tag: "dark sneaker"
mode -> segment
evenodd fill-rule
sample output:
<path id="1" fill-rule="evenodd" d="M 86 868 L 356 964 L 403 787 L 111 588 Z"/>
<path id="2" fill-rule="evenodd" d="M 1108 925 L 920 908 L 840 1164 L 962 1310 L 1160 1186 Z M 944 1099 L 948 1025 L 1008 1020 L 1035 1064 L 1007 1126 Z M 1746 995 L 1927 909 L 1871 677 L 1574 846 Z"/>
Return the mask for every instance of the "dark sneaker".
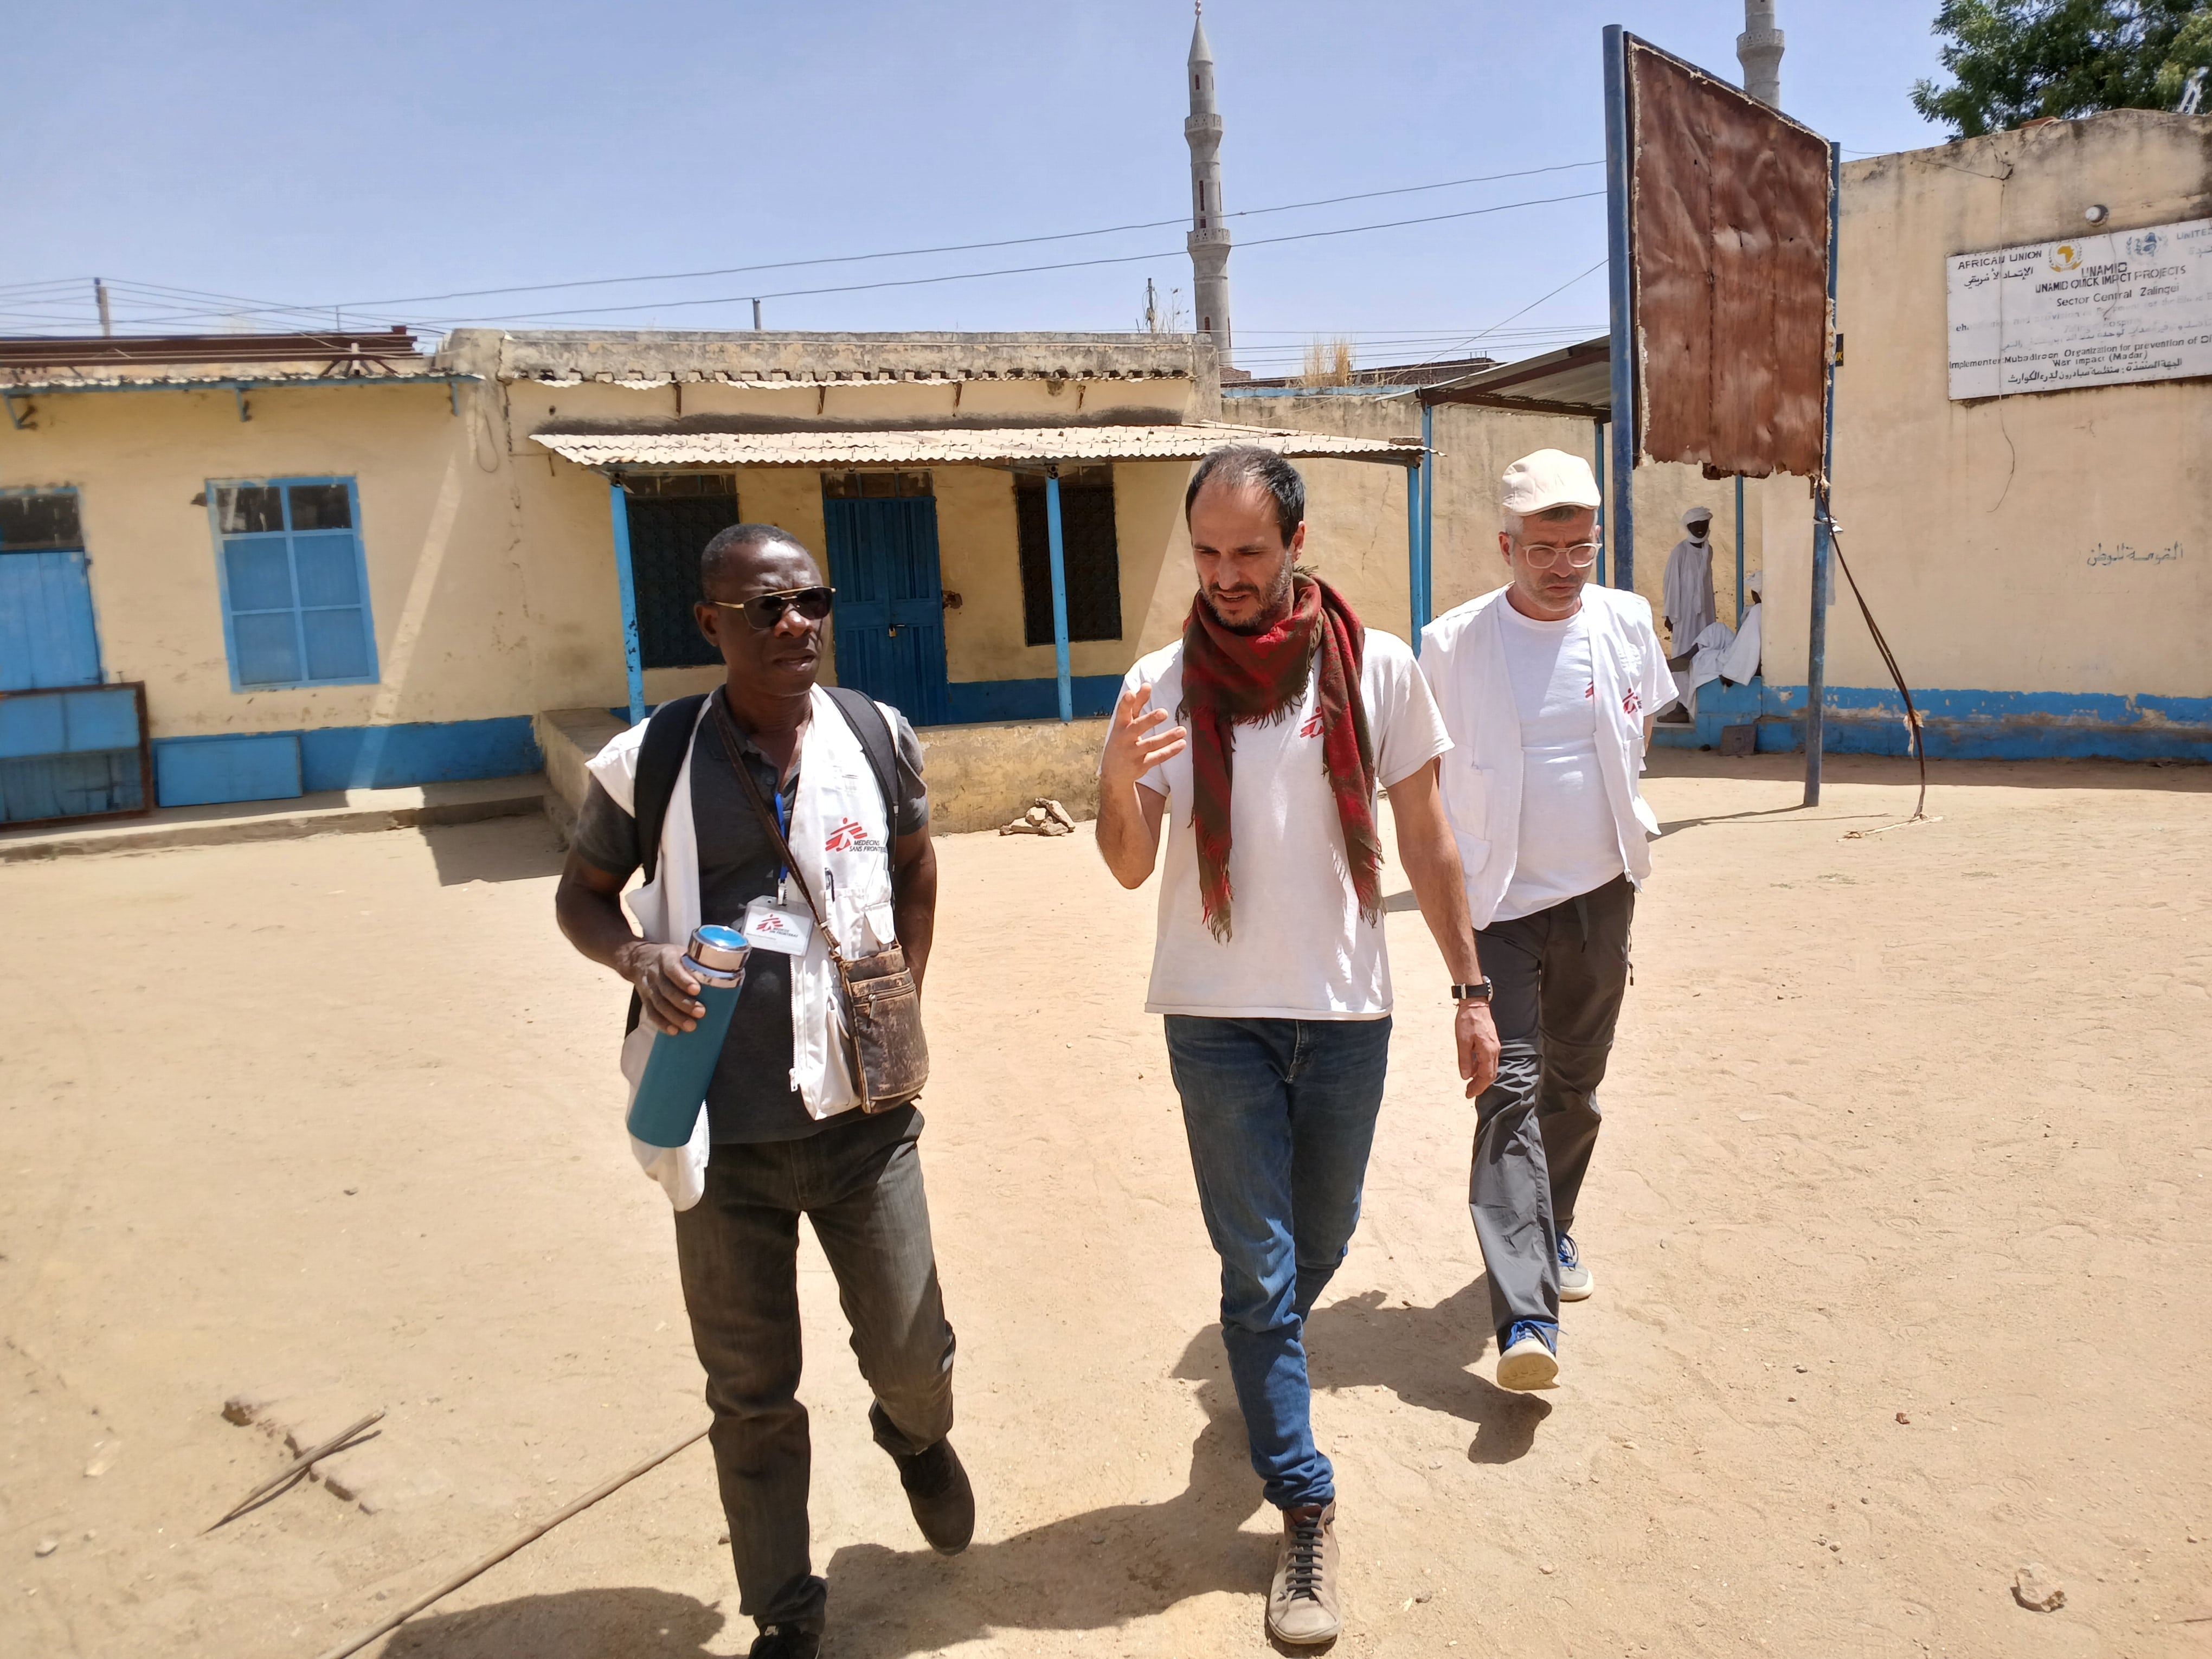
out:
<path id="1" fill-rule="evenodd" d="M 817 1659 L 821 1646 L 821 1635 L 791 1625 L 765 1627 L 749 1650 L 750 1659 Z"/>
<path id="2" fill-rule="evenodd" d="M 1287 1645 L 1313 1645 L 1334 1641 L 1340 1632 L 1338 1588 L 1338 1547 L 1334 1529 L 1335 1503 L 1285 1510 L 1283 1540 L 1267 1603 L 1267 1623 L 1271 1635 Z"/>
<path id="3" fill-rule="evenodd" d="M 1556 1328 L 1541 1321 L 1525 1320 L 1514 1322 L 1501 1336 L 1496 1379 L 1498 1388 L 1519 1392 L 1555 1387 L 1559 1369 L 1556 1355 Z"/>
<path id="4" fill-rule="evenodd" d="M 975 1502 L 971 1486 L 962 1463 L 947 1438 L 916 1455 L 894 1455 L 913 1514 L 924 1537 L 939 1553 L 953 1556 L 966 1549 L 972 1538 L 975 1524 Z"/>
<path id="5" fill-rule="evenodd" d="M 1559 1295 L 1561 1301 L 1577 1301 L 1588 1298 L 1594 1290 L 1594 1279 L 1588 1268 L 1582 1264 L 1577 1244 L 1570 1234 L 1561 1231 L 1557 1236 L 1557 1256 L 1559 1277 Z"/>

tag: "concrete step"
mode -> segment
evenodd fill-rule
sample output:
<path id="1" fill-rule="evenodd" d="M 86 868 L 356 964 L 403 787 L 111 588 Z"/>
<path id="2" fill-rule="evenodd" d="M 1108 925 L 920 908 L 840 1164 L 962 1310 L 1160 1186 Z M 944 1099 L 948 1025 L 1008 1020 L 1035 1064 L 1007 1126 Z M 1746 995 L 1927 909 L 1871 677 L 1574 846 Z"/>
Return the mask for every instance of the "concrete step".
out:
<path id="1" fill-rule="evenodd" d="M 144 817 L 0 833 L 0 862 L 158 850 L 164 848 L 463 823 L 543 811 L 547 783 L 542 773 L 504 778 L 430 784 L 403 788 L 324 792 L 287 800 L 241 803 L 202 807 L 159 808 Z"/>

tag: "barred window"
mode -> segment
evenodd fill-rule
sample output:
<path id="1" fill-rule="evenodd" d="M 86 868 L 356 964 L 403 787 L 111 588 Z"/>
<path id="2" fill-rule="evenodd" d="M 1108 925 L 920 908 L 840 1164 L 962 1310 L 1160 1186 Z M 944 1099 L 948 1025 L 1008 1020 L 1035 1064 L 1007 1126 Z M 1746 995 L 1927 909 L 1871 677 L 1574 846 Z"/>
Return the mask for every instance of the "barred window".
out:
<path id="1" fill-rule="evenodd" d="M 1122 634 L 1112 468 L 1103 465 L 1060 468 L 1060 500 L 1068 632 L 1070 641 L 1119 640 Z M 1014 480 L 1026 642 L 1032 646 L 1054 643 L 1045 477 L 1040 472 L 1019 471 Z"/>

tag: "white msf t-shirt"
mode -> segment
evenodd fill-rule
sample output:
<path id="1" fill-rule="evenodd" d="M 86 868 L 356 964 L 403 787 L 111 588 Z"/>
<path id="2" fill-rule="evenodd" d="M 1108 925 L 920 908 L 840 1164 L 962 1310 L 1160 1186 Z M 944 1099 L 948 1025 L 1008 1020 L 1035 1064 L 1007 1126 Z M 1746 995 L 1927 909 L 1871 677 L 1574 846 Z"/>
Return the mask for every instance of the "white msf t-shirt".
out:
<path id="1" fill-rule="evenodd" d="M 1225 1018 L 1370 1020 L 1391 1012 L 1392 992 L 1382 928 L 1358 917 L 1335 799 L 1325 771 L 1316 685 L 1310 680 L 1295 710 L 1278 721 L 1233 726 L 1231 876 L 1232 937 L 1218 942 L 1204 922 L 1195 846 L 1192 763 L 1188 748 L 1139 780 L 1167 799 L 1163 831 L 1166 847 L 1147 1012 Z M 1370 629 L 1364 635 L 1362 691 L 1380 785 L 1387 788 L 1417 772 L 1450 747 L 1437 706 L 1406 642 Z M 1123 686 L 1150 685 L 1151 702 L 1181 723 L 1182 647 L 1180 641 L 1136 662 Z"/>
<path id="2" fill-rule="evenodd" d="M 1589 630 L 1585 610 L 1559 622 L 1533 619 L 1504 602 L 1497 606 L 1507 671 L 1521 726 L 1523 775 L 1516 867 L 1493 921 L 1524 917 L 1598 888 L 1625 872 L 1617 827 L 1597 759 L 1598 726 Z"/>

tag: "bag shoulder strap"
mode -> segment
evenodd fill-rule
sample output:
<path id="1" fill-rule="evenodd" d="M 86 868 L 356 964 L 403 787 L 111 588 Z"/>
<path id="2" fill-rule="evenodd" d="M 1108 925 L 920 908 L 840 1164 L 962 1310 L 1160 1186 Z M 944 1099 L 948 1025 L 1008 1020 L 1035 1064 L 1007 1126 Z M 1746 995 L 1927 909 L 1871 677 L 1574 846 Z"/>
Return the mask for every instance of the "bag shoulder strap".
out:
<path id="1" fill-rule="evenodd" d="M 884 799 L 890 840 L 897 838 L 898 803 L 896 790 L 895 735 L 880 706 L 863 692 L 852 688 L 832 686 L 823 688 L 863 746 Z"/>
<path id="2" fill-rule="evenodd" d="M 633 803 L 644 881 L 651 883 L 655 878 L 661 835 L 666 815 L 705 696 L 697 694 L 665 702 L 651 715 L 639 752 Z"/>

